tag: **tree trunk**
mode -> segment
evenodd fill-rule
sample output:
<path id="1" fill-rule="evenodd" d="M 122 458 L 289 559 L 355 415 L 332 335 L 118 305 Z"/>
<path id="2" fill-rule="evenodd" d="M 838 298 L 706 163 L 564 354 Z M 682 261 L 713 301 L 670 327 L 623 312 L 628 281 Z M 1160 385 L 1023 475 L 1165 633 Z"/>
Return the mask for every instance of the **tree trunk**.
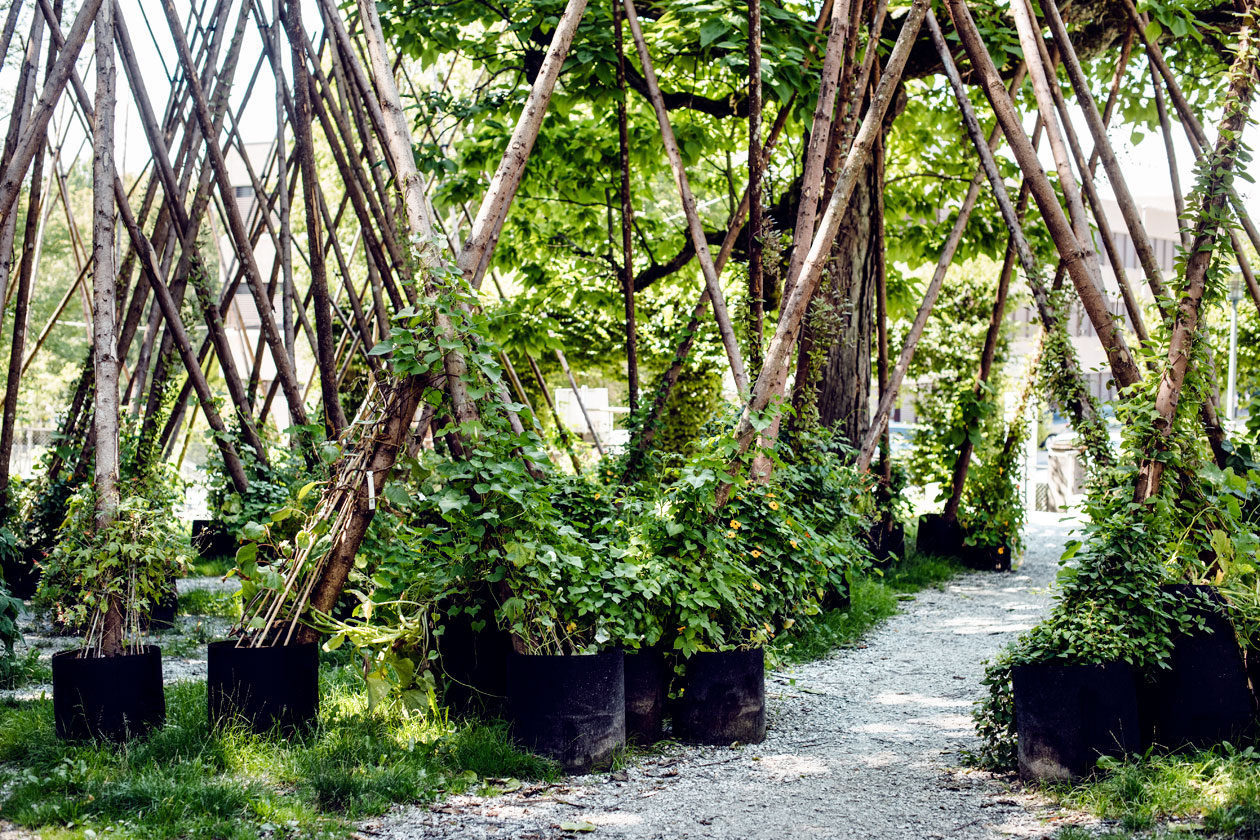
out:
<path id="1" fill-rule="evenodd" d="M 820 424 L 840 429 L 844 439 L 856 447 L 868 429 L 873 320 L 878 262 L 878 227 L 874 221 L 875 196 L 881 177 L 873 155 L 858 179 L 827 267 L 827 285 L 815 295 L 811 310 L 827 309 L 833 319 L 823 336 L 811 335 L 814 346 L 823 338 L 825 356 L 817 381 L 817 410 Z M 807 329 L 818 329 L 814 322 Z"/>
<path id="2" fill-rule="evenodd" d="M 114 66 L 113 3 L 101 2 L 95 19 L 96 65 L 96 87 L 93 130 L 93 258 L 95 377 L 95 455 L 96 528 L 107 528 L 114 519 L 119 502 L 119 419 L 118 388 L 119 362 L 115 332 L 117 319 L 115 266 L 114 257 L 114 121 L 116 76 Z M 112 597 L 102 618 L 99 655 L 114 656 L 123 652 L 123 606 Z"/>

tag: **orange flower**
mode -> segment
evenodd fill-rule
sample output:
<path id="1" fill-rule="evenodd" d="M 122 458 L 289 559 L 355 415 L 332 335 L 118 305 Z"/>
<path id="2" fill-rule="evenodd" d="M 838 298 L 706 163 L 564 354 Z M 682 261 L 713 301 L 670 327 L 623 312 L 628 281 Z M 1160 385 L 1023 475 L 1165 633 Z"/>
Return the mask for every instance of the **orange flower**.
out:
<path id="1" fill-rule="evenodd" d="M 738 529 L 742 527 L 741 523 L 737 520 L 731 520 L 730 525 L 731 529 Z"/>
<path id="2" fill-rule="evenodd" d="M 776 511 L 780 508 L 779 504 L 775 501 L 770 501 L 769 504 L 770 509 Z"/>
<path id="3" fill-rule="evenodd" d="M 762 552 L 759 550 L 753 550 L 751 553 L 754 559 L 762 557 Z"/>

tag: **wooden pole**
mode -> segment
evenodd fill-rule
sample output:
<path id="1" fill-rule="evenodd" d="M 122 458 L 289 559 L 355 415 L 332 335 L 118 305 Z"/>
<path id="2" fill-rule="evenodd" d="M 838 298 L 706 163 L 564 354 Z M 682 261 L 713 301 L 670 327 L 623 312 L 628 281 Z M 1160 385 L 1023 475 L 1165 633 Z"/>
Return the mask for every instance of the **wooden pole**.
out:
<path id="1" fill-rule="evenodd" d="M 689 233 L 704 277 L 706 287 L 737 390 L 742 396 L 748 393 L 749 382 L 736 336 L 726 306 L 724 297 L 678 146 L 659 87 L 633 0 L 623 0 L 627 21 L 639 55 L 651 102 L 656 113 L 666 153 L 669 160 L 688 226 Z"/>

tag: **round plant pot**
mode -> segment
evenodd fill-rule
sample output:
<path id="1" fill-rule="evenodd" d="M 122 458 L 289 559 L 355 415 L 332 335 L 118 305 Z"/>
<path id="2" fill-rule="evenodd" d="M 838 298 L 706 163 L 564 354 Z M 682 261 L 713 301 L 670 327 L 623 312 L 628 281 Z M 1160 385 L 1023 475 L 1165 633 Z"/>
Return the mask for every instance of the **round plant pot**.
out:
<path id="1" fill-rule="evenodd" d="M 1026 779 L 1049 780 L 1066 780 L 1088 775 L 1101 755 L 1117 756 L 1138 750 L 1140 743 L 1140 734 L 1135 670 L 1128 663 L 1115 662 L 1102 665 L 1056 665 L 1044 664 L 1015 666 L 1012 670 L 1020 776 Z"/>
<path id="2" fill-rule="evenodd" d="M 904 559 L 905 553 L 905 541 L 904 526 L 899 522 L 891 522 L 891 529 L 888 522 L 877 521 L 871 525 L 866 534 L 867 545 L 874 558 L 876 566 L 885 570 L 891 567 L 894 562 Z"/>
<path id="3" fill-rule="evenodd" d="M 981 571 L 1010 571 L 1012 567 L 1012 552 L 1008 546 L 976 545 L 972 546 L 964 545 L 961 550 L 961 556 L 964 564 L 969 568 Z"/>
<path id="4" fill-rule="evenodd" d="M 178 593 L 175 581 L 172 580 L 160 599 L 152 605 L 148 615 L 141 616 L 140 624 L 142 631 L 147 632 L 175 629 L 178 610 Z"/>
<path id="5" fill-rule="evenodd" d="M 238 647 L 236 639 L 209 643 L 208 648 L 207 683 L 209 720 L 212 727 L 240 724 L 257 733 L 266 733 L 278 728 L 284 734 L 309 729 L 317 722 L 319 701 L 318 670 L 318 649 L 315 643 L 280 645 L 256 648 Z"/>
<path id="6" fill-rule="evenodd" d="M 447 707 L 460 712 L 484 712 L 497 715 L 502 713 L 507 693 L 507 660 L 512 651 L 511 636 L 505 631 L 500 629 L 494 619 L 492 609 L 484 607 L 477 618 L 464 613 L 443 616 L 442 622 L 443 632 L 436 639 L 442 682 L 442 696 Z M 483 622 L 479 629 L 473 629 L 479 618 Z"/>
<path id="7" fill-rule="evenodd" d="M 69 740 L 99 739 L 119 742 L 143 735 L 164 724 L 166 709 L 163 687 L 161 651 L 156 645 L 142 647 L 138 653 L 109 657 L 83 656 L 79 649 L 60 652 L 52 656 L 54 718 L 57 737 Z"/>
<path id="8" fill-rule="evenodd" d="M 654 744 L 662 740 L 665 702 L 667 694 L 667 674 L 665 658 L 661 649 L 655 646 L 625 653 L 624 662 L 625 727 L 627 741 L 643 746 Z"/>
<path id="9" fill-rule="evenodd" d="M 962 551 L 965 533 L 957 521 L 947 521 L 942 514 L 931 513 L 920 515 L 916 545 L 918 551 L 927 554 L 947 556 L 959 556 Z"/>
<path id="10" fill-rule="evenodd" d="M 1156 669 L 1152 679 L 1142 684 L 1139 697 L 1145 744 L 1175 749 L 1185 746 L 1207 748 L 1226 741 L 1236 744 L 1250 742 L 1256 736 L 1256 700 L 1249 682 L 1244 656 L 1229 617 L 1228 606 L 1215 587 L 1177 584 L 1164 587 L 1194 605 L 1206 628 L 1175 637 L 1167 668 Z"/>
<path id="11" fill-rule="evenodd" d="M 193 519 L 191 526 L 191 544 L 201 559 L 212 559 L 222 557 L 234 557 L 238 547 L 236 540 L 218 522 L 208 519 Z"/>
<path id="12" fill-rule="evenodd" d="M 739 651 L 697 653 L 688 658 L 674 717 L 675 734 L 682 740 L 703 744 L 728 745 L 737 742 L 749 744 L 763 742 L 766 732 L 764 650 L 759 648 Z"/>
<path id="13" fill-rule="evenodd" d="M 615 752 L 626 745 L 625 657 L 623 651 L 617 650 L 591 655 L 563 656 L 543 656 L 512 654 L 507 661 L 507 706 L 514 736 L 529 749 L 555 760 L 569 773 L 582 774 L 611 765 Z"/>
<path id="14" fill-rule="evenodd" d="M 35 550 L 23 551 L 21 558 L 0 560 L 0 574 L 12 597 L 22 600 L 29 600 L 36 594 L 42 573 L 42 569 L 36 562 L 37 558 L 42 559 L 42 553 Z"/>

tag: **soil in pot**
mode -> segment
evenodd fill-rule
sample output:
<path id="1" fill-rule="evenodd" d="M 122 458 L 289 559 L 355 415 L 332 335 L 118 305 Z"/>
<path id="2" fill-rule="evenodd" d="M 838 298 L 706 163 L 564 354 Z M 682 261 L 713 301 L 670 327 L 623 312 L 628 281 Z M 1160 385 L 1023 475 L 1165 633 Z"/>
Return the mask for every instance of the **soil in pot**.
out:
<path id="1" fill-rule="evenodd" d="M 1020 776 L 1026 779 L 1049 780 L 1067 780 L 1088 775 L 1101 755 L 1119 756 L 1141 747 L 1135 670 L 1128 663 L 1118 662 L 1103 665 L 1023 665 L 1012 668 Z"/>
<path id="2" fill-rule="evenodd" d="M 591 655 L 563 656 L 543 656 L 512 654 L 507 660 L 507 707 L 514 737 L 531 750 L 555 760 L 569 773 L 581 774 L 610 766 L 617 752 L 626 745 L 625 656 L 621 650 Z"/>
<path id="3" fill-rule="evenodd" d="M 476 617 L 461 612 L 457 615 L 445 615 L 442 621 L 443 632 L 436 639 L 442 682 L 442 697 L 447 706 L 458 712 L 483 712 L 501 715 L 507 693 L 507 660 L 512 651 L 511 636 L 499 627 L 493 617 L 493 609 L 484 605 Z"/>
<path id="4" fill-rule="evenodd" d="M 1215 587 L 1179 584 L 1166 587 L 1198 607 L 1207 628 L 1175 637 L 1168 668 L 1157 669 L 1151 679 L 1140 686 L 1140 705 L 1145 743 L 1173 749 L 1185 746 L 1208 748 L 1223 742 L 1238 744 L 1252 742 L 1256 735 L 1256 700 L 1249 682 L 1244 656 L 1228 614 L 1228 606 Z"/>
<path id="5" fill-rule="evenodd" d="M 665 657 L 659 645 L 635 651 L 626 651 L 624 659 L 625 725 L 627 742 L 647 746 L 662 741 L 667 682 L 667 671 Z"/>
<path id="6" fill-rule="evenodd" d="M 143 646 L 138 653 L 110 657 L 81 656 L 82 650 L 67 650 L 52 656 L 54 718 L 57 737 L 69 740 L 99 739 L 120 742 L 133 737 L 141 737 L 164 723 L 166 710 L 163 688 L 161 651 L 156 645 Z"/>
<path id="7" fill-rule="evenodd" d="M 874 522 L 865 534 L 868 547 L 875 560 L 876 566 L 882 569 L 889 569 L 894 562 L 904 559 L 905 553 L 905 541 L 904 526 L 899 522 L 886 523 L 882 522 Z"/>
<path id="8" fill-rule="evenodd" d="M 685 673 L 680 683 L 681 690 L 674 709 L 674 728 L 677 738 L 695 743 L 727 745 L 737 742 L 749 744 L 763 742 L 766 731 L 764 649 L 696 653 L 685 661 Z"/>
<path id="9" fill-rule="evenodd" d="M 916 541 L 916 547 L 921 553 L 945 556 L 959 556 L 962 551 L 965 534 L 960 524 L 956 521 L 947 521 L 942 514 L 929 513 L 920 516 Z"/>
<path id="10" fill-rule="evenodd" d="M 211 727 L 240 724 L 257 733 L 266 733 L 278 728 L 284 734 L 310 729 L 317 722 L 319 702 L 318 649 L 316 643 L 281 645 L 254 648 L 237 646 L 235 639 L 209 643 L 207 671 L 208 713 Z"/>

